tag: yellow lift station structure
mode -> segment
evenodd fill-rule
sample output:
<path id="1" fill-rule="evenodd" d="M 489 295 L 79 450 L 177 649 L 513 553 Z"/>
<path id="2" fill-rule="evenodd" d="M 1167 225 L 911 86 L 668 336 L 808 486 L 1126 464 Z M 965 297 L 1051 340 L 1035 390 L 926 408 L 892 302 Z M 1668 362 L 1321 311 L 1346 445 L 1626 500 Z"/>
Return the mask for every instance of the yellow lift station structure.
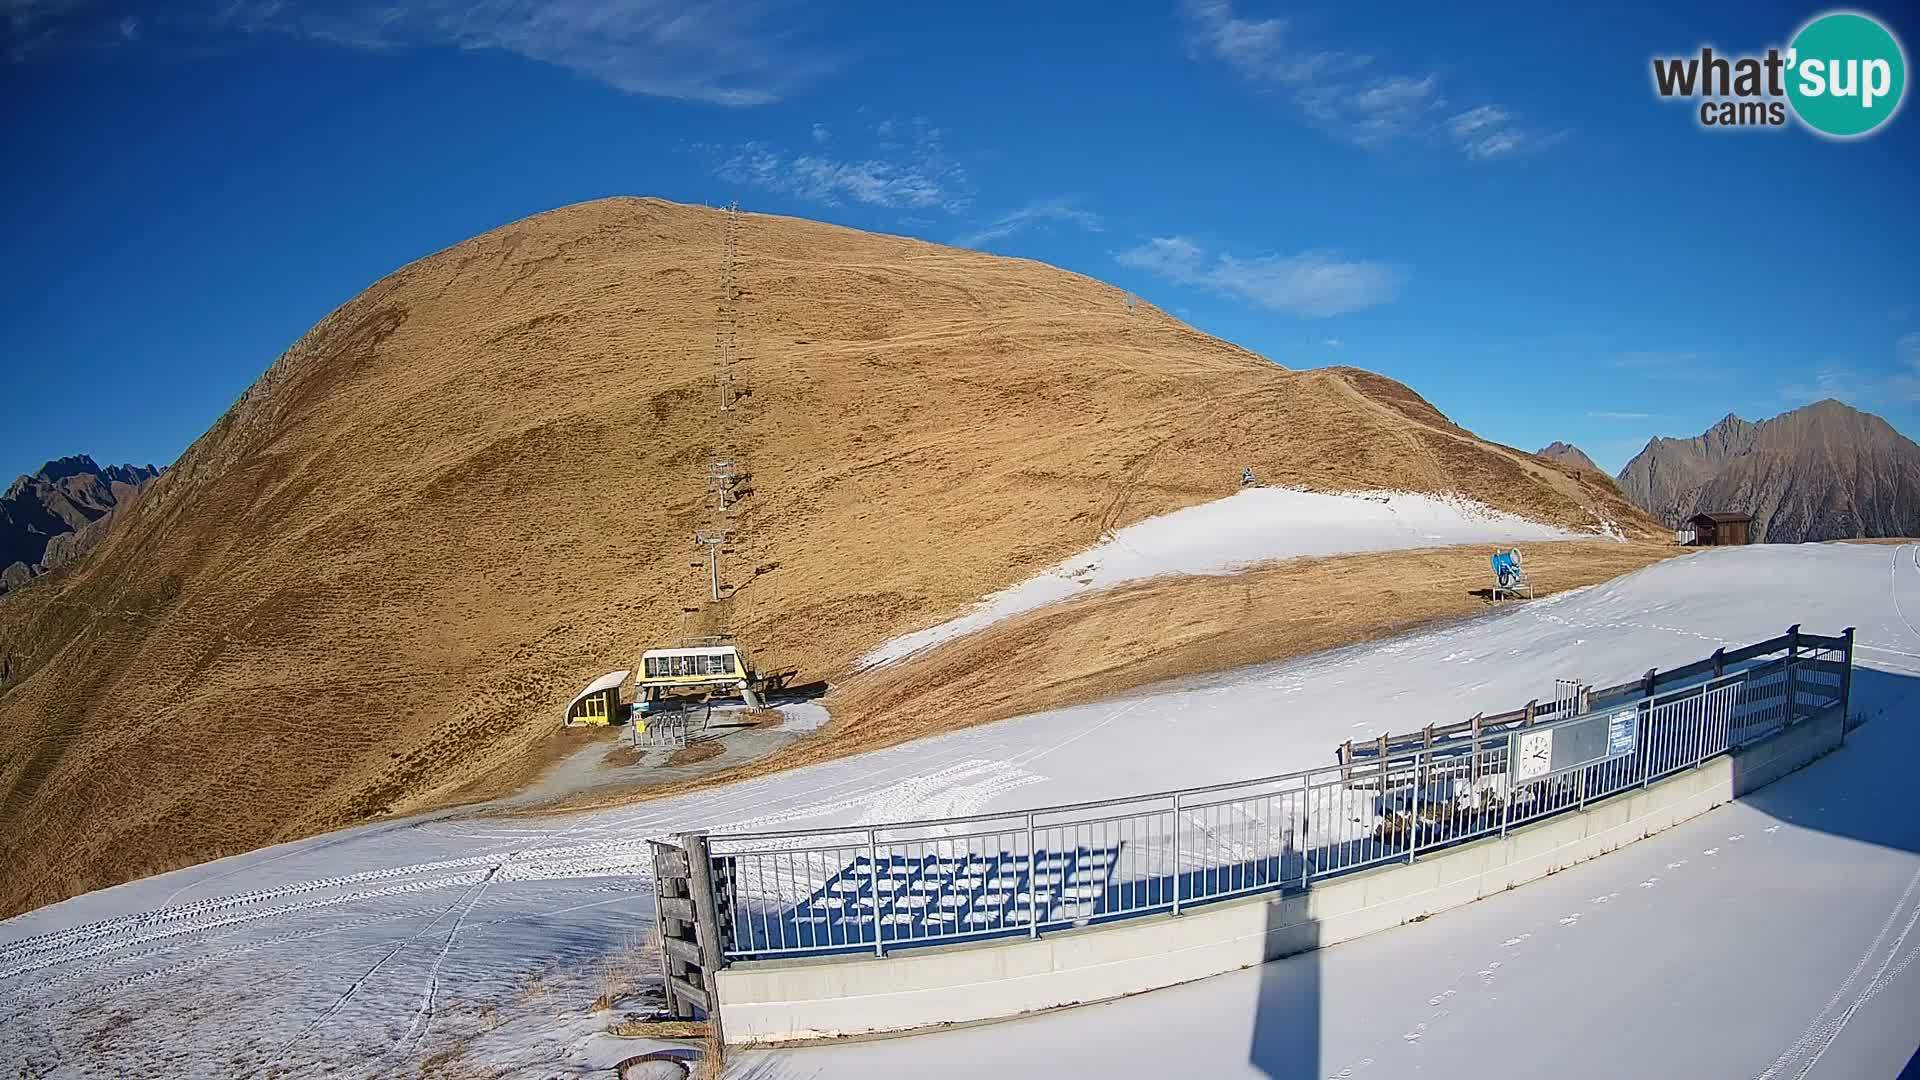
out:
<path id="1" fill-rule="evenodd" d="M 571 700 L 565 712 L 564 722 L 566 726 L 582 725 L 606 726 L 616 718 L 618 713 L 620 687 L 631 673 L 627 669 L 601 675 Z"/>
<path id="2" fill-rule="evenodd" d="M 751 668 L 747 656 L 736 646 L 729 643 L 675 648 L 653 649 L 643 652 L 641 669 L 636 678 L 634 696 L 635 709 L 641 717 L 653 713 L 665 698 L 689 693 L 736 692 L 749 707 L 761 708 L 762 702 L 756 686 L 758 678 Z"/>

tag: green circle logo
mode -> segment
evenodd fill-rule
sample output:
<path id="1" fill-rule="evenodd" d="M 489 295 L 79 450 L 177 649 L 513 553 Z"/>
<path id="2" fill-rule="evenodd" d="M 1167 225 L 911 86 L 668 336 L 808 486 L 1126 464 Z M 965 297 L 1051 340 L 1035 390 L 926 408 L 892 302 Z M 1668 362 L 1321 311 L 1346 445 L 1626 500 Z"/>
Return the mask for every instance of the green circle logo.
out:
<path id="1" fill-rule="evenodd" d="M 1905 85 L 1905 57 L 1899 42 L 1881 23 L 1868 16 L 1848 11 L 1819 16 L 1799 31 L 1789 47 L 1787 95 L 1795 112 L 1805 124 L 1824 135 L 1845 138 L 1863 135 L 1881 126 L 1896 112 L 1903 97 Z"/>

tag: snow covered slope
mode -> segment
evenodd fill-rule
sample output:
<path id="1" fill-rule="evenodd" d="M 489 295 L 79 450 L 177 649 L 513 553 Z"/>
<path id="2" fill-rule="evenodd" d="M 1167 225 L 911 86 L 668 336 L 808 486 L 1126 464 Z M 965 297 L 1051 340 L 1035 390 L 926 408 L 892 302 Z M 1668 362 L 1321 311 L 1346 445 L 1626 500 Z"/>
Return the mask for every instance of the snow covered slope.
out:
<path id="1" fill-rule="evenodd" d="M 1022 807 L 1228 779 L 1327 761 L 1341 739 L 1447 721 L 1550 694 L 1555 675 L 1610 682 L 1775 633 L 1794 621 L 1822 634 L 1857 625 L 1864 665 L 1855 705 L 1878 717 L 1806 777 L 1852 768 L 1800 807 L 1769 811 L 1763 799 L 1715 813 L 1680 848 L 1636 847 L 1482 905 L 1323 954 L 1317 1058 L 1302 1075 L 1399 1076 L 1426 1060 L 1428 1075 L 1489 1075 L 1485 1057 L 1389 1058 L 1404 1033 L 1431 1050 L 1448 1019 L 1481 1056 L 1495 1046 L 1490 1025 L 1526 1023 L 1557 1036 L 1556 1047 L 1627 1038 L 1607 1019 L 1745 1033 L 1697 1040 L 1702 1068 L 1640 1070 L 1641 1075 L 1756 1075 L 1778 1054 L 1840 1034 L 1825 1062 L 1878 1062 L 1886 1039 L 1873 1018 L 1915 1003 L 1903 960 L 1918 943 L 1901 890 L 1918 869 L 1901 810 L 1819 819 L 1912 786 L 1886 773 L 1920 757 L 1913 690 L 1920 663 L 1920 555 L 1914 547 L 1824 546 L 1720 549 L 1669 561 L 1611 583 L 1391 641 L 1210 678 L 1110 702 L 1043 713 L 661 803 L 562 818 L 448 817 L 377 825 L 268 849 L 87 895 L 0 924 L 0 1075 L 112 1077 L 137 1060 L 145 1075 L 402 1076 L 429 1055 L 466 1055 L 516 1079 L 590 1075 L 637 1050 L 602 1033 L 609 1016 L 589 1014 L 605 955 L 650 929 L 653 909 L 645 837 L 691 827 L 838 824 Z M 1071 1076 L 1106 1062 L 1105 1076 L 1139 1075 L 1160 1060 L 1177 1076 L 1202 1036 L 1222 1042 L 1199 1060 L 1244 1069 L 1264 1005 L 1208 984 L 1034 1022 L 1111 1015 L 1094 1051 L 1083 1033 L 1034 1035 L 1035 1062 L 1055 1054 Z M 885 1043 L 870 1050 L 794 1051 L 764 1063 L 777 1076 L 885 1075 Z M 1129 1012 L 1212 992 L 1219 1028 L 1162 1032 Z M 959 1042 L 950 1057 L 919 1055 L 917 1073 L 979 1063 Z M 1673 904 L 1606 932 L 1617 911 L 1653 902 Z M 1733 877 L 1731 858 L 1795 843 Z M 1688 949 L 1652 952 L 1655 925 Z M 1563 978 L 1572 964 L 1597 965 L 1608 977 Z M 1389 992 L 1379 971 L 1405 964 L 1405 981 Z M 1746 814 L 1792 821 L 1774 834 Z M 1587 937 L 1555 936 L 1569 916 Z M 1552 984 L 1518 978 L 1533 963 Z M 1385 944 L 1413 933 L 1405 956 Z M 1465 992 L 1498 1002 L 1468 1009 Z"/>
<path id="2" fill-rule="evenodd" d="M 1254 563 L 1292 558 L 1452 545 L 1593 538 L 1492 509 L 1472 500 L 1393 492 L 1326 494 L 1279 488 L 1251 488 L 1227 497 L 1145 520 L 1120 530 L 1100 545 L 1019 584 L 988 597 L 964 616 L 889 640 L 861 658 L 862 667 L 886 664 L 1021 613 L 1094 590 L 1165 574 L 1223 574 Z M 1600 535 L 1619 537 L 1610 523 L 1602 523 Z"/>

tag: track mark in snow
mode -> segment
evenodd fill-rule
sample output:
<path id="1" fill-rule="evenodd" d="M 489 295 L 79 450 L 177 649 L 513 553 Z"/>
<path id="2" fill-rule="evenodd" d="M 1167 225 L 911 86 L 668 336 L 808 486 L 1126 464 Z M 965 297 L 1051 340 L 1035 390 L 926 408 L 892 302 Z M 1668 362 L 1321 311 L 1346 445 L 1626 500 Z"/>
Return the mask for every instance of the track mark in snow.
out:
<path id="1" fill-rule="evenodd" d="M 1577 925 L 1582 913 L 1576 912 L 1560 919 L 1559 923 L 1564 926 Z"/>
<path id="2" fill-rule="evenodd" d="M 1717 847 L 1706 849 L 1701 853 L 1705 856 L 1710 857 L 1717 855 L 1720 849 Z"/>
<path id="3" fill-rule="evenodd" d="M 498 872 L 505 867 L 503 863 L 490 870 L 473 891 L 471 897 L 450 929 L 429 973 L 429 985 L 407 1034 L 395 1050 L 406 1050 L 418 1045 L 431 1030 L 440 977 L 446 958 L 467 918 Z"/>
<path id="4" fill-rule="evenodd" d="M 1726 839 L 1731 842 L 1737 842 L 1745 839 L 1745 833 L 1729 835 Z"/>
<path id="5" fill-rule="evenodd" d="M 1674 870 L 1687 864 L 1687 859 L 1683 858 L 1666 864 L 1667 870 Z"/>
<path id="6" fill-rule="evenodd" d="M 1880 953 L 1882 945 L 1920 886 L 1920 871 L 1916 871 L 1877 934 L 1822 1010 L 1797 1038 L 1756 1080 L 1774 1080 L 1804 1057 L 1805 1065 L 1793 1074 L 1797 1080 L 1811 1072 L 1858 1010 L 1874 997 L 1888 983 L 1906 969 L 1920 950 L 1912 950 L 1901 956 L 1900 950 L 1920 919 L 1920 905 L 1915 906 L 1904 927 L 1888 949 L 1879 967 L 1856 999 L 1839 1013 L 1835 1010 L 1874 957 Z"/>
<path id="7" fill-rule="evenodd" d="M 276 1050 L 274 1056 L 278 1056 L 336 1015 L 361 988 L 391 959 L 437 926 L 469 896 L 464 893 L 428 924 L 384 953 L 343 991 L 329 1007 Z M 469 888 L 469 893 L 493 877 L 491 870 L 484 878 Z"/>
<path id="8" fill-rule="evenodd" d="M 1764 831 L 1769 834 L 1777 832 L 1782 827 L 1776 824 L 1765 829 Z"/>
<path id="9" fill-rule="evenodd" d="M 1898 599 L 1897 574 L 1900 553 L 1907 545 L 1896 546 L 1890 558 L 1889 577 L 1889 592 L 1896 615 L 1916 639 L 1920 639 L 1920 630 L 1905 616 Z M 1916 569 L 1920 571 L 1920 546 L 1916 546 L 1911 554 Z"/>
<path id="10" fill-rule="evenodd" d="M 1519 945 L 1531 937 L 1531 933 L 1523 933 L 1515 937 L 1506 940 L 1501 944 L 1505 947 L 1514 947 Z"/>
<path id="11" fill-rule="evenodd" d="M 1657 875 L 1639 883 L 1639 887 L 1643 889 L 1650 889 L 1654 887 L 1660 879 Z"/>

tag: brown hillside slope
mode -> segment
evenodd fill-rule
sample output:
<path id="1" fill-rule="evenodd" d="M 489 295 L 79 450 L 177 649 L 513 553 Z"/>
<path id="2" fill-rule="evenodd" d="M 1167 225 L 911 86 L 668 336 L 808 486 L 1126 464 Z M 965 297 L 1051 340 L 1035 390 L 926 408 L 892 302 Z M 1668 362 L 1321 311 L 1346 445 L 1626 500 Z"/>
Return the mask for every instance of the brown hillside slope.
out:
<path id="1" fill-rule="evenodd" d="M 1231 575 L 1171 575 L 1134 582 L 1019 615 L 916 656 L 912 662 L 855 672 L 833 689 L 833 740 L 801 741 L 760 759 L 685 783 L 600 787 L 562 797 L 542 808 L 555 811 L 595 808 L 743 779 L 1033 712 L 1111 698 L 1142 687 L 1355 645 L 1487 611 L 1486 548 L 1475 546 L 1376 552 L 1285 560 L 1252 566 Z M 1590 540 L 1529 546 L 1528 578 L 1541 597 L 1611 579 L 1690 552 L 1669 543 Z"/>
<path id="2" fill-rule="evenodd" d="M 623 198 L 569 207 L 509 225 L 404 267 L 351 300 L 301 338 L 133 507 L 89 558 L 0 599 L 0 634 L 23 654 L 26 672 L 0 695 L 0 913 L 18 910 L 127 878 L 434 802 L 525 754 L 555 727 L 558 707 L 586 680 L 692 628 L 681 611 L 705 590 L 689 538 L 702 517 L 705 459 L 726 441 L 752 477 L 727 575 L 738 588 L 726 618 L 763 666 L 830 678 L 883 638 L 938 621 L 1096 540 L 1100 530 L 1230 493 L 1248 463 L 1269 483 L 1461 493 L 1570 527 L 1609 519 L 1640 533 L 1652 527 L 1616 494 L 1460 430 L 1399 383 L 1352 369 L 1289 372 L 1145 307 L 1130 311 L 1120 290 L 1051 267 L 790 219 L 745 215 L 739 247 L 739 382 L 749 393 L 721 425 L 712 380 L 725 216 L 709 209 Z"/>

